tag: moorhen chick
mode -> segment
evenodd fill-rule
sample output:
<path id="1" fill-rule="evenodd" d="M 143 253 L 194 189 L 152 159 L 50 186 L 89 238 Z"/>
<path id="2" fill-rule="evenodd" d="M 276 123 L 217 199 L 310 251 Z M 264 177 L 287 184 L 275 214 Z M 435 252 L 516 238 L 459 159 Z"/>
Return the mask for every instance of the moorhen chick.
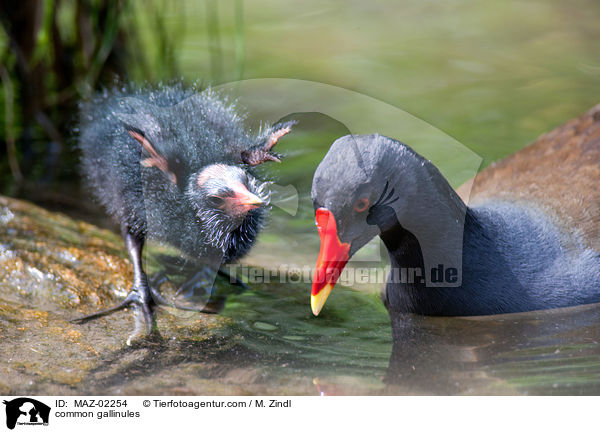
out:
<path id="1" fill-rule="evenodd" d="M 126 93 L 123 89 L 98 95 L 81 109 L 79 132 L 82 170 L 95 196 L 119 224 L 134 270 L 134 282 L 127 296 L 118 306 L 74 320 L 81 323 L 132 305 L 136 313 L 136 334 L 141 325 L 147 335 L 152 330 L 152 305 L 164 302 L 160 295 L 151 288 L 142 265 L 141 255 L 145 240 L 149 236 L 174 247 L 213 269 L 242 257 L 252 246 L 263 223 L 268 197 L 264 182 L 258 179 L 253 167 L 267 161 L 280 161 L 271 150 L 280 138 L 289 132 L 292 122 L 266 128 L 256 135 L 249 133 L 235 107 L 210 90 L 198 92 L 177 85 L 136 90 Z M 203 312 L 215 312 L 208 307 Z"/>
<path id="2" fill-rule="evenodd" d="M 317 169 L 313 179 L 312 194 L 321 246 L 313 279 L 311 302 L 313 314 L 318 315 L 348 259 L 376 235 L 380 236 L 389 253 L 392 268 L 382 297 L 391 314 L 408 312 L 429 315 L 455 316 L 496 314 L 562 307 L 600 301 L 600 131 L 600 105 L 586 114 L 541 137 L 530 146 L 484 170 L 475 178 L 469 205 L 465 204 L 434 165 L 401 142 L 380 135 L 346 136 L 335 141 Z"/>

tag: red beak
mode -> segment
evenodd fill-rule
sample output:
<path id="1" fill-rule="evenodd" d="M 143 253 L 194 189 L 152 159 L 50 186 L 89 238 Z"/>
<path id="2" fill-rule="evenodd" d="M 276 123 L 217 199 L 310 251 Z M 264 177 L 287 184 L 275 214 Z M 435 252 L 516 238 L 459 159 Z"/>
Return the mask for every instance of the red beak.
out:
<path id="1" fill-rule="evenodd" d="M 260 207 L 265 204 L 259 197 L 253 194 L 241 183 L 236 183 L 230 186 L 233 191 L 233 196 L 225 198 L 225 210 L 230 214 L 236 214 L 240 213 L 244 214 L 253 209 Z"/>
<path id="2" fill-rule="evenodd" d="M 318 208 L 315 217 L 317 227 L 321 242 L 320 251 L 318 256 L 314 274 L 311 295 L 311 307 L 314 315 L 318 315 L 331 291 L 335 285 L 339 277 L 349 258 L 350 243 L 342 243 L 339 239 L 334 215 L 327 208 Z"/>

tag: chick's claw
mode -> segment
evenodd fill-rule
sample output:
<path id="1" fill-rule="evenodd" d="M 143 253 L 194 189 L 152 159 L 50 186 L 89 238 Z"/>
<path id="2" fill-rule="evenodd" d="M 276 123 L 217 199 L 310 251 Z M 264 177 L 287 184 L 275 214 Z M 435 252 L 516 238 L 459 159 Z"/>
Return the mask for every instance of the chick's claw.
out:
<path id="1" fill-rule="evenodd" d="M 251 166 L 255 166 L 263 163 L 267 161 L 281 162 L 279 158 L 276 156 L 263 149 L 254 149 L 242 152 L 242 162 L 246 164 Z"/>
<path id="2" fill-rule="evenodd" d="M 135 328 L 133 334 L 128 338 L 127 342 L 129 346 L 131 340 L 142 335 L 149 336 L 152 332 L 154 322 L 153 311 L 154 303 L 147 283 L 138 286 L 134 285 L 125 299 L 116 306 L 81 317 L 72 320 L 69 322 L 80 324 L 105 316 L 126 308 L 132 307 L 134 311 Z"/>
<path id="3" fill-rule="evenodd" d="M 255 166 L 268 161 L 281 162 L 278 156 L 270 152 L 272 149 L 279 140 L 281 138 L 291 132 L 292 127 L 295 123 L 293 120 L 274 127 L 266 138 L 263 148 L 258 147 L 243 151 L 241 155 L 242 162 L 251 166 Z"/>
<path id="4" fill-rule="evenodd" d="M 266 146 L 265 144 L 265 149 L 266 151 L 270 151 L 278 141 L 280 138 L 286 135 L 291 132 L 291 125 L 288 125 L 271 133 L 267 139 Z"/>

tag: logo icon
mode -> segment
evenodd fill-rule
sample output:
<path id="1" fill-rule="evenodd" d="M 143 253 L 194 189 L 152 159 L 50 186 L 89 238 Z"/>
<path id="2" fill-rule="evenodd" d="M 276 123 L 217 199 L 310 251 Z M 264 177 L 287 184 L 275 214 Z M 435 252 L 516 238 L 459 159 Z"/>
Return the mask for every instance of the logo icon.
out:
<path id="1" fill-rule="evenodd" d="M 48 425 L 50 411 L 50 407 L 34 399 L 28 398 L 17 398 L 10 401 L 2 401 L 6 406 L 6 424 L 9 429 L 14 429 L 17 424 L 22 425 Z"/>

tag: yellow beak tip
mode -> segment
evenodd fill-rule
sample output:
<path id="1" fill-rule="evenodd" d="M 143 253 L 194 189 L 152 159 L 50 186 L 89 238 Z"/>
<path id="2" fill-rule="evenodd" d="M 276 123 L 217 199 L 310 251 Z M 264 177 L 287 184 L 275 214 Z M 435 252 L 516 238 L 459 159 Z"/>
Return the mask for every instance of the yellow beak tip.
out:
<path id="1" fill-rule="evenodd" d="M 312 312 L 314 316 L 318 316 L 320 312 L 320 309 L 311 305 Z"/>
<path id="2" fill-rule="evenodd" d="M 331 284 L 326 284 L 317 294 L 311 295 L 311 305 L 312 313 L 316 316 L 318 316 L 324 305 L 328 297 L 331 292 L 333 287 Z"/>
<path id="3" fill-rule="evenodd" d="M 261 206 L 265 203 L 259 197 L 255 195 L 250 193 L 247 201 L 246 204 L 251 205 L 257 206 Z"/>

